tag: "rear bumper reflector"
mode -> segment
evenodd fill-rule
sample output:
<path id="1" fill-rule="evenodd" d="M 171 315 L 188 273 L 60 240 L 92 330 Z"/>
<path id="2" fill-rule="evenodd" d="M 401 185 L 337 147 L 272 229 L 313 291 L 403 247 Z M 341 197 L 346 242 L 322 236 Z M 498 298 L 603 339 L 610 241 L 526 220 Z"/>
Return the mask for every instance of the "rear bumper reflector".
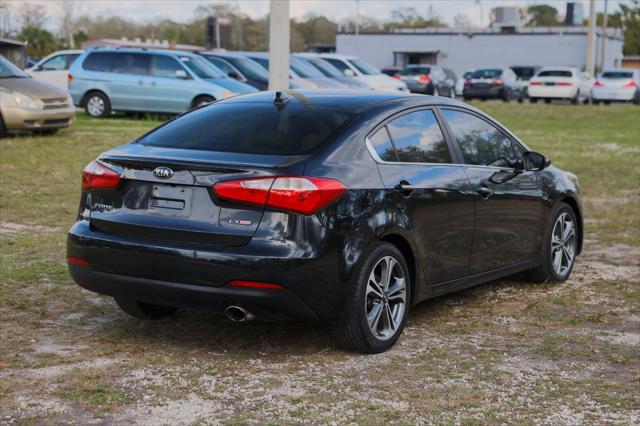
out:
<path id="1" fill-rule="evenodd" d="M 90 267 L 90 265 L 88 261 L 84 259 L 73 257 L 67 257 L 67 262 L 71 264 L 73 264 L 84 267 Z"/>
<path id="2" fill-rule="evenodd" d="M 236 280 L 228 282 L 227 285 L 235 287 L 241 287 L 258 289 L 275 290 L 284 290 L 284 287 L 277 284 L 259 282 L 247 281 Z"/>

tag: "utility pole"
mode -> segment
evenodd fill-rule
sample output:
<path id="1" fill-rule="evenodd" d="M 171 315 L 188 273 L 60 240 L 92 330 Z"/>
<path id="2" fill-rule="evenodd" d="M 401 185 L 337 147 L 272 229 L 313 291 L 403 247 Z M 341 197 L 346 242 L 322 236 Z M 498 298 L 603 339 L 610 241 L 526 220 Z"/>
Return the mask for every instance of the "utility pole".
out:
<path id="1" fill-rule="evenodd" d="M 360 15 L 359 10 L 360 0 L 356 0 L 356 16 L 355 31 L 355 35 L 357 36 L 359 35 L 359 31 Z"/>
<path id="2" fill-rule="evenodd" d="M 290 38 L 289 0 L 271 0 L 270 5 L 269 44 L 269 90 L 284 91 L 289 88 L 289 60 Z"/>
<path id="3" fill-rule="evenodd" d="M 599 69 L 600 73 L 604 70 L 605 64 L 605 57 L 607 37 L 608 12 L 608 0 L 605 0 L 604 6 L 604 10 L 601 40 L 601 49 Z"/>
<path id="4" fill-rule="evenodd" d="M 595 31 L 596 25 L 595 0 L 590 0 L 589 21 L 588 27 L 587 42 L 586 72 L 592 77 L 595 75 Z"/>

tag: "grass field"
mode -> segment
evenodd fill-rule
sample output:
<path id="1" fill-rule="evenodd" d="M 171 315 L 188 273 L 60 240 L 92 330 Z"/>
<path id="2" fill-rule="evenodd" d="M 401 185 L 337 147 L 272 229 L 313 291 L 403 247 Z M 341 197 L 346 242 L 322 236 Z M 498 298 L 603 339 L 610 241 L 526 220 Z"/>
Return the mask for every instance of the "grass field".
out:
<path id="1" fill-rule="evenodd" d="M 548 154 L 556 165 L 579 176 L 584 198 L 586 233 L 585 249 L 569 282 L 538 285 L 506 279 L 421 304 L 412 310 L 403 337 L 391 351 L 373 357 L 343 352 L 335 347 L 330 327 L 324 325 L 256 322 L 238 327 L 217 314 L 182 312 L 170 319 L 147 323 L 127 318 L 109 299 L 82 290 L 71 282 L 65 266 L 65 237 L 76 213 L 82 167 L 101 152 L 126 142 L 160 122 L 152 119 L 91 119 L 81 113 L 75 126 L 48 137 L 19 136 L 0 140 L 0 400 L 0 424 L 67 423 L 224 424 L 321 422 L 474 424 L 489 423 L 535 424 L 590 423 L 638 424 L 640 414 L 640 108 L 632 106 L 507 105 L 489 102 L 477 104 L 520 136 L 532 149 Z"/>

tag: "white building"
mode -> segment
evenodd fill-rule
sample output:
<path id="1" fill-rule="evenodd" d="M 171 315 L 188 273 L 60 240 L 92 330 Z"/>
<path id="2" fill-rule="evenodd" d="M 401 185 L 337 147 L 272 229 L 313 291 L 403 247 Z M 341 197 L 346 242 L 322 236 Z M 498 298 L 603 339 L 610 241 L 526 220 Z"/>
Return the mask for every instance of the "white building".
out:
<path id="1" fill-rule="evenodd" d="M 421 29 L 401 29 L 385 33 L 341 33 L 337 35 L 336 53 L 355 55 L 379 67 L 396 66 L 420 63 L 436 64 L 454 70 L 458 75 L 469 69 L 488 67 L 504 67 L 520 65 L 541 66 L 573 66 L 585 70 L 587 53 L 587 27 L 497 27 L 482 29 L 427 28 Z M 605 68 L 620 66 L 622 58 L 623 36 L 619 29 L 611 28 L 607 30 L 605 61 Z M 600 64 L 600 45 L 602 38 L 601 27 L 596 32 L 596 64 Z"/>

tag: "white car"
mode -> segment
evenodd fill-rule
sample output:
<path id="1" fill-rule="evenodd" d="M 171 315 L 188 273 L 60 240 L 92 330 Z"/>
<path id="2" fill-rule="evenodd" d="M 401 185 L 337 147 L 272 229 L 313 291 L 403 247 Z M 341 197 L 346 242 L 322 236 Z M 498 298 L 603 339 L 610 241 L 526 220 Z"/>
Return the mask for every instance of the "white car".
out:
<path id="1" fill-rule="evenodd" d="M 472 69 L 465 72 L 464 73 L 461 77 L 456 80 L 455 87 L 455 95 L 458 96 L 463 96 L 464 85 L 465 81 L 466 80 L 470 79 L 471 76 L 475 70 L 476 69 Z"/>
<path id="2" fill-rule="evenodd" d="M 373 90 L 382 91 L 398 91 L 410 93 L 405 83 L 387 75 L 382 73 L 379 69 L 368 63 L 354 56 L 333 54 L 320 54 L 321 57 L 349 77 L 353 77 L 363 82 Z"/>
<path id="3" fill-rule="evenodd" d="M 555 99 L 569 100 L 573 103 L 586 102 L 590 101 L 591 91 L 594 80 L 586 73 L 580 72 L 577 68 L 571 67 L 548 67 L 542 69 L 529 81 L 528 88 L 528 94 L 531 102 L 534 103 L 541 99 L 548 103 Z"/>
<path id="4" fill-rule="evenodd" d="M 636 104 L 640 104 L 640 71 L 633 69 L 616 69 L 614 70 L 606 70 L 599 75 L 592 89 L 592 99 L 594 103 L 598 103 L 602 101 L 607 104 L 614 101 L 632 102 Z"/>
<path id="5" fill-rule="evenodd" d="M 25 72 L 30 75 L 35 79 L 48 83 L 67 91 L 68 89 L 68 69 L 78 56 L 82 54 L 84 50 L 62 50 L 53 53 L 43 58 L 31 68 L 25 69 Z"/>

